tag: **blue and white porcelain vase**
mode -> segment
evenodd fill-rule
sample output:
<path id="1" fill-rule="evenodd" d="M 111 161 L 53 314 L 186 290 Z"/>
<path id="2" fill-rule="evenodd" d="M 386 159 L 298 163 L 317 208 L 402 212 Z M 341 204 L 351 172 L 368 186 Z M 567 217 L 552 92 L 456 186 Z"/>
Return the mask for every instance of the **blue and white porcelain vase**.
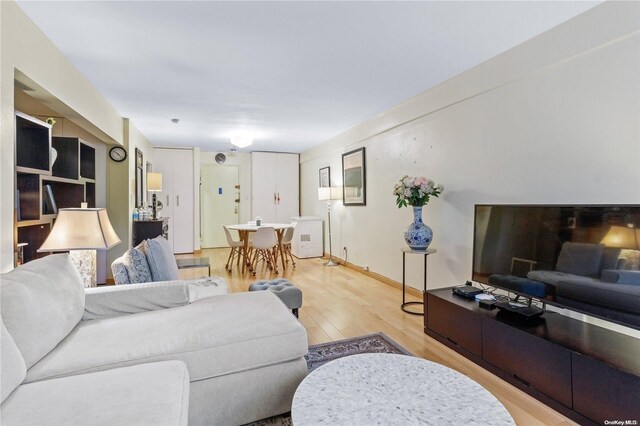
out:
<path id="1" fill-rule="evenodd" d="M 431 242 L 433 237 L 433 233 L 430 227 L 424 224 L 422 220 L 422 206 L 412 206 L 414 215 L 414 220 L 412 224 L 410 224 L 404 234 L 405 241 L 412 250 L 423 251 L 427 249 Z"/>

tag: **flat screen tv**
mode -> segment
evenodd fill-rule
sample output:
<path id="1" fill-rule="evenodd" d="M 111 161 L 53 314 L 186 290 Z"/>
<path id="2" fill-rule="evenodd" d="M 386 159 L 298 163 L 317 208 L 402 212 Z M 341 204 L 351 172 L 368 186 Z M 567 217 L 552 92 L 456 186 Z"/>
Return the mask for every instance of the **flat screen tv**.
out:
<path id="1" fill-rule="evenodd" d="M 538 299 L 544 302 L 640 329 L 640 205 L 475 205 L 472 280 L 511 292 L 517 295 Z"/>

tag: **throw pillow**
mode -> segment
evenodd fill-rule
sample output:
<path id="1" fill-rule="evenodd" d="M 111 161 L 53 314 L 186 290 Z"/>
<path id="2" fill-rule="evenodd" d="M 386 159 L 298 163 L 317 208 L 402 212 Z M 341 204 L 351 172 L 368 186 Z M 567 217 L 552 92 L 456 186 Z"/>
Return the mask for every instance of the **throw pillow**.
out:
<path id="1" fill-rule="evenodd" d="M 113 262 L 111 266 L 113 277 L 116 285 L 123 284 L 129 284 L 130 280 L 125 266 L 123 257 L 120 257 Z"/>
<path id="2" fill-rule="evenodd" d="M 565 242 L 562 246 L 557 262 L 556 267 L 556 271 L 572 274 L 593 277 L 599 276 L 601 259 L 604 246 L 597 244 Z"/>
<path id="3" fill-rule="evenodd" d="M 123 265 L 125 266 L 129 279 L 129 283 L 143 283 L 152 281 L 152 277 L 147 260 L 143 252 L 135 248 L 127 250 L 123 256 Z"/>
<path id="4" fill-rule="evenodd" d="M 176 261 L 169 243 L 166 239 L 161 236 L 159 236 L 153 239 L 146 240 L 144 244 L 144 251 L 146 254 L 153 281 L 164 281 L 177 280 L 179 275 Z"/>

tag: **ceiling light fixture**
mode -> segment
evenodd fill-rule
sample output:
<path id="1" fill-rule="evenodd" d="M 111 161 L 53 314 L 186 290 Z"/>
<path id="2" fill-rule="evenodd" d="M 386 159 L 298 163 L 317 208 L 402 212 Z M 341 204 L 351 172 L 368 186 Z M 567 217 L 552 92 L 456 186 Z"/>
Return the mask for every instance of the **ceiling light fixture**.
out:
<path id="1" fill-rule="evenodd" d="M 252 144 L 253 142 L 251 138 L 247 136 L 232 136 L 231 139 L 231 143 L 236 146 L 240 148 L 246 147 Z"/>

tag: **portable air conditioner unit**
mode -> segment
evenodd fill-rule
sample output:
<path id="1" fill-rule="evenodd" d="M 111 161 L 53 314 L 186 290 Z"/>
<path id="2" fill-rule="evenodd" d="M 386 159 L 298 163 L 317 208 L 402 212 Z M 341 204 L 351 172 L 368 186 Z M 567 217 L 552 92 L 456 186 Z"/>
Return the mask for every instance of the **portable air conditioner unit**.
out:
<path id="1" fill-rule="evenodd" d="M 322 257 L 323 253 L 322 228 L 322 219 L 318 217 L 306 216 L 302 217 L 292 217 L 292 222 L 295 226 L 294 234 L 292 242 L 292 254 L 298 258 L 305 258 Z"/>

